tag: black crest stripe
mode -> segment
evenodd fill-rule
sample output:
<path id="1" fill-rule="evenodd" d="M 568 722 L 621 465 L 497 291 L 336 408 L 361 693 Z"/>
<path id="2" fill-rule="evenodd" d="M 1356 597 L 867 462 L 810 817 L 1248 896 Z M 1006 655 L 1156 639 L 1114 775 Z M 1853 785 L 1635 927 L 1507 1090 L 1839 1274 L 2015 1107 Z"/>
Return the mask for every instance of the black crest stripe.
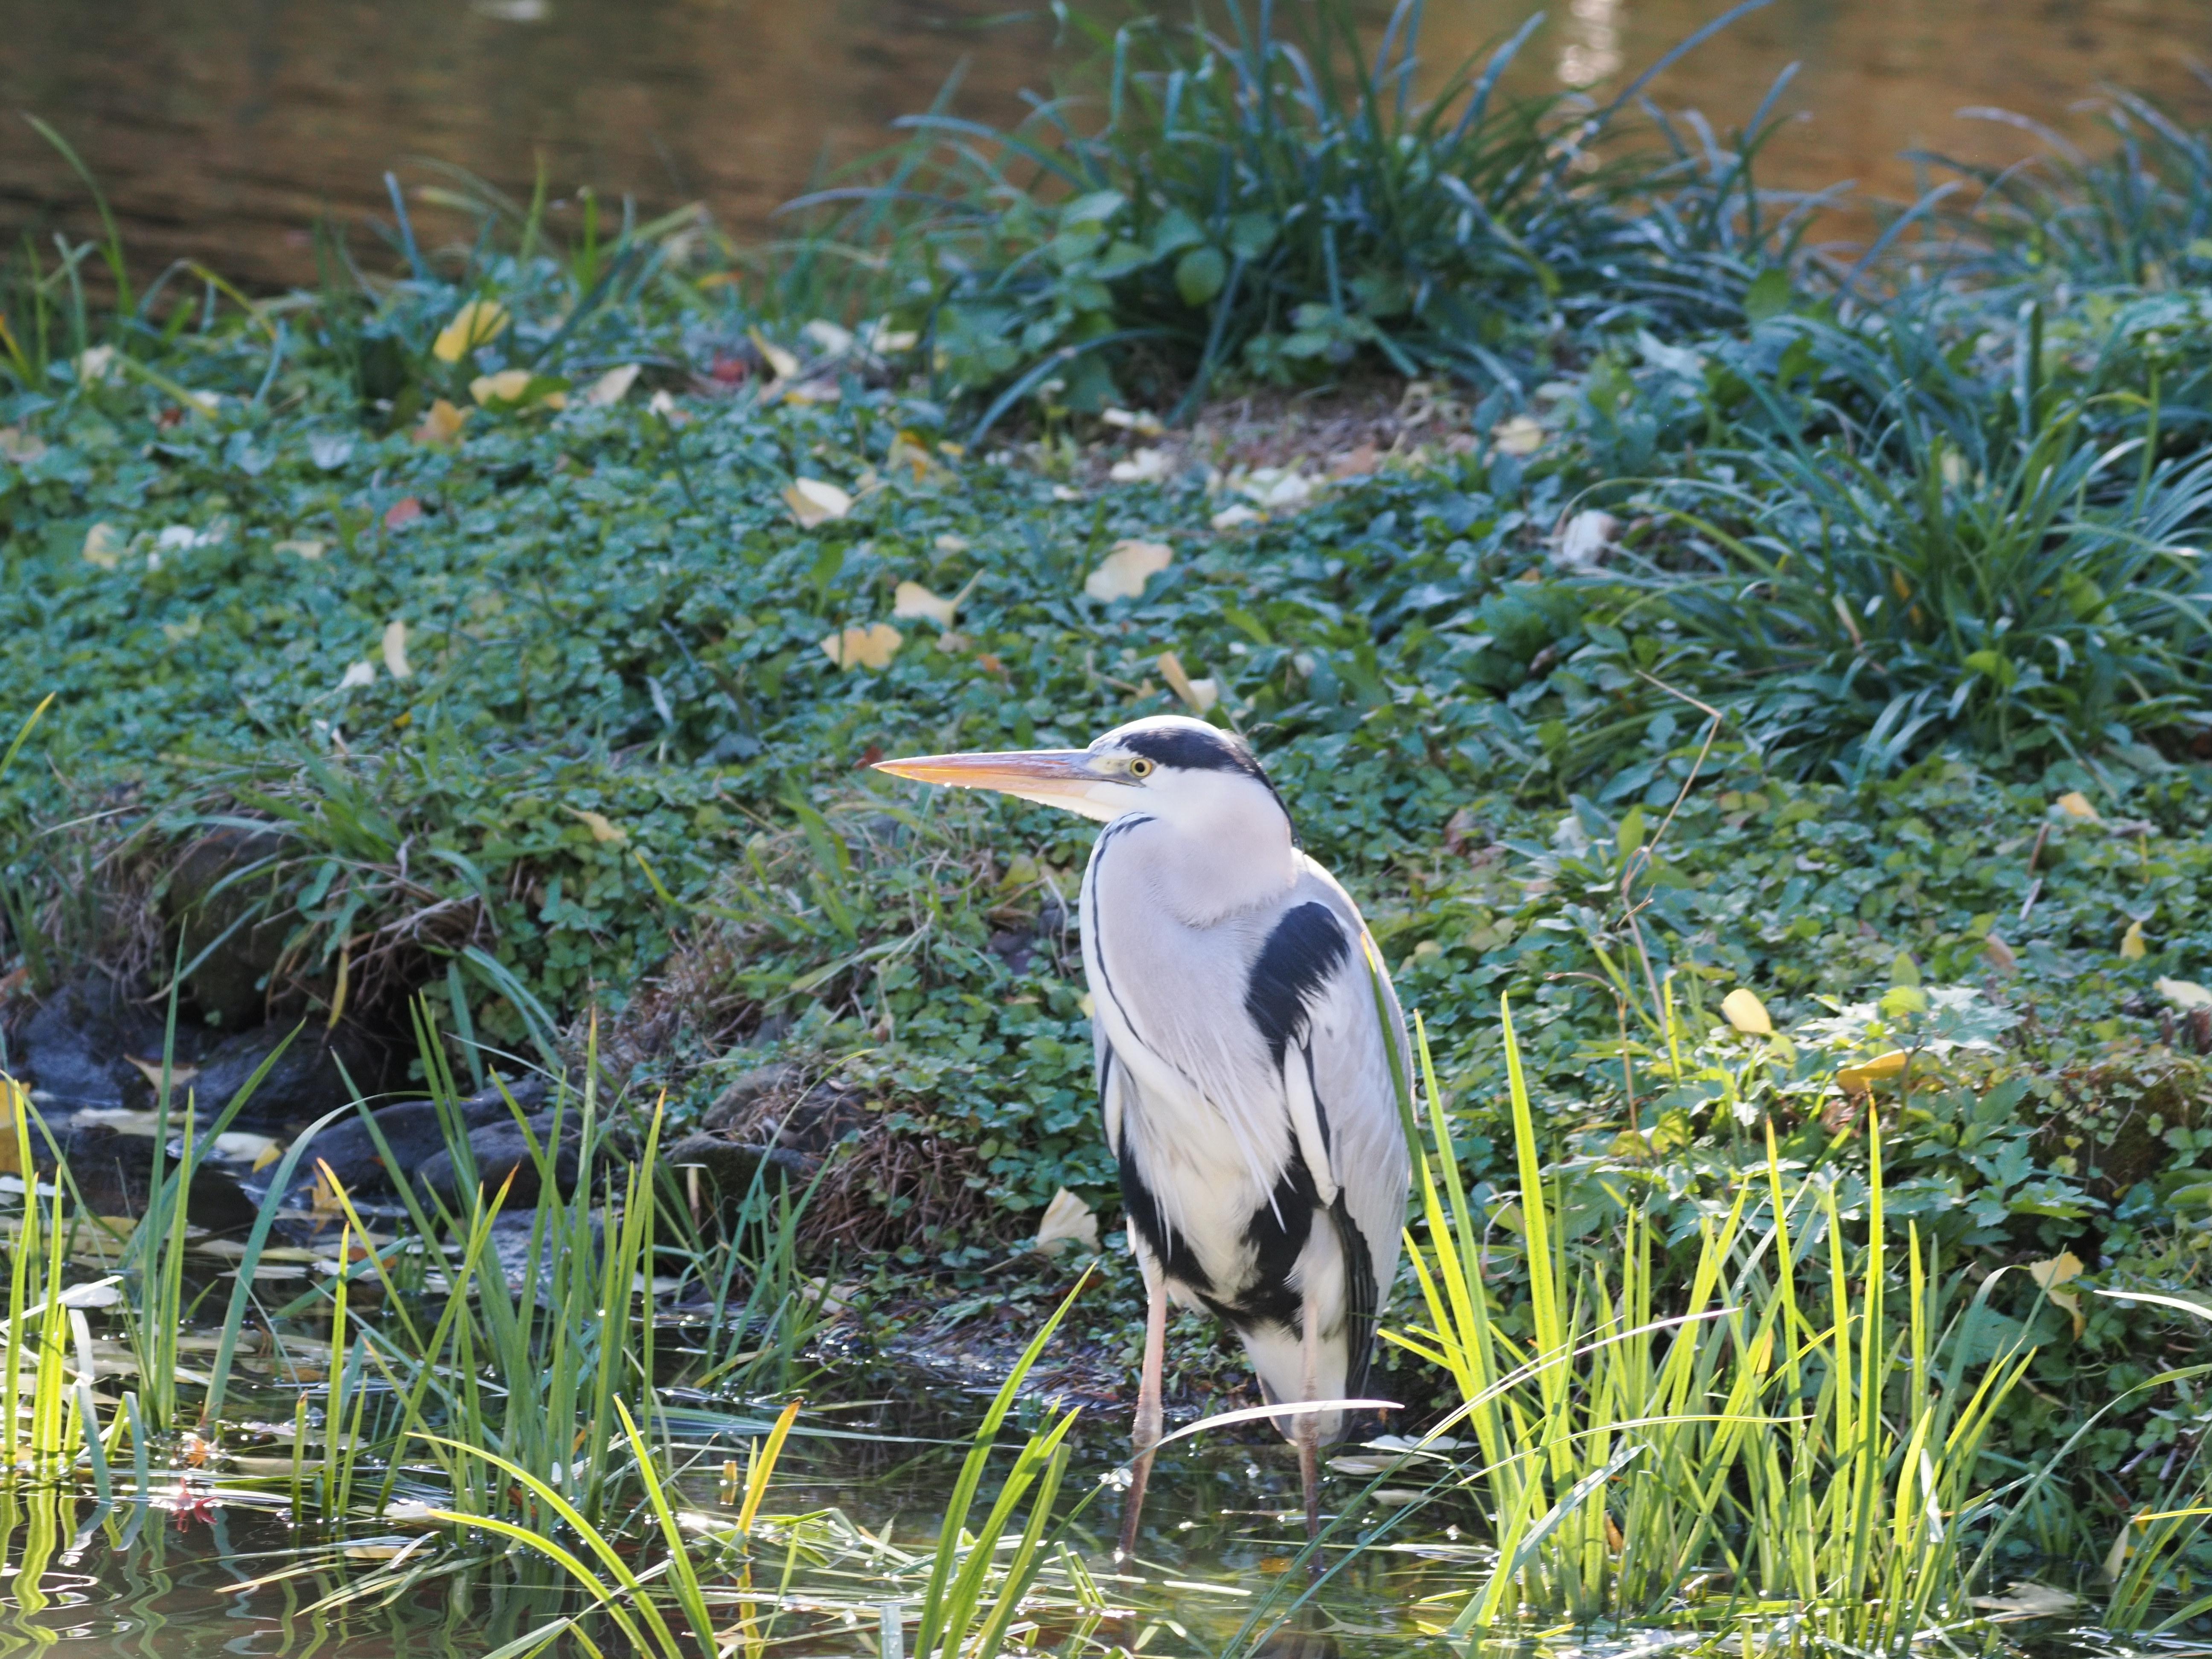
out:
<path id="1" fill-rule="evenodd" d="M 1279 1068 L 1291 1040 L 1303 1032 L 1309 1020 L 1308 1000 L 1350 957 L 1349 945 L 1343 928 L 1327 905 L 1310 901 L 1286 910 L 1270 933 L 1251 969 L 1244 1001 L 1246 1011 L 1267 1042 L 1271 1057 Z"/>
<path id="2" fill-rule="evenodd" d="M 1239 739 L 1212 730 L 1176 726 L 1133 732 L 1119 739 L 1120 745 L 1133 753 L 1145 756 L 1164 767 L 1188 770 L 1221 770 L 1242 772 L 1259 778 L 1264 775 L 1255 757 Z"/>

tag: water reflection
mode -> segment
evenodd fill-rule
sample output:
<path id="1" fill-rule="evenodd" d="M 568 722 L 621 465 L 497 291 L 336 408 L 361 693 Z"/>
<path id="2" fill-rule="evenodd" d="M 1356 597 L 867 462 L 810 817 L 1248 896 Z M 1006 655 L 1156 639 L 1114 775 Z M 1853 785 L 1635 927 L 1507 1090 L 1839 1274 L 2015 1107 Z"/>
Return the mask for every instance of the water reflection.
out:
<path id="1" fill-rule="evenodd" d="M 383 209 L 381 172 L 434 156 L 526 193 L 541 157 L 557 191 L 635 195 L 647 210 L 700 198 L 740 233 L 764 234 L 769 210 L 840 161 L 881 144 L 890 118 L 924 106 L 963 58 L 963 110 L 988 119 L 1018 116 L 1021 88 L 1047 84 L 1054 63 L 1050 16 L 981 0 L 474 0 L 465 8 L 416 0 L 0 0 L 0 106 L 40 113 L 70 136 L 112 194 L 142 262 L 190 254 L 257 282 L 310 280 L 314 268 L 305 227 L 322 210 L 354 221 Z M 2020 154 L 2021 134 L 1957 114 L 1966 105 L 2002 105 L 2068 125 L 2068 106 L 2106 82 L 2202 110 L 2204 97 L 2188 65 L 2212 45 L 2212 0 L 1778 0 L 1729 29 L 1656 84 L 1662 102 L 1698 105 L 1720 123 L 1745 117 L 1786 63 L 1806 64 L 1784 106 L 1805 113 L 1773 149 L 1773 182 L 1808 187 L 1850 178 L 1895 196 L 1914 190 L 1913 145 L 1990 161 Z M 1531 43 L 1519 76 L 1525 86 L 1626 77 L 1722 9 L 1717 0 L 1564 0 Z M 56 200 L 81 204 L 82 193 L 25 124 L 0 123 L 0 225 L 11 237 Z M 1529 0 L 1431 0 L 1425 63 L 1436 76 L 1522 22 Z M 1385 0 L 1358 0 L 1361 15 L 1379 24 Z M 82 234 L 91 216 L 72 206 L 63 222 Z"/>

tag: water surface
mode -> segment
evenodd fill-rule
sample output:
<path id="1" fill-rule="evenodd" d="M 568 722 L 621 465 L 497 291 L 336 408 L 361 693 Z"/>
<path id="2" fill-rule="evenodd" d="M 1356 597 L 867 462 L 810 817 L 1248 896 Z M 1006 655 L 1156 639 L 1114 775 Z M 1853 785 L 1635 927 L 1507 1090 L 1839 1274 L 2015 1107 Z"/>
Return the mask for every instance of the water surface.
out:
<path id="1" fill-rule="evenodd" d="M 700 199 L 740 236 L 769 234 L 769 213 L 833 164 L 881 145 L 894 117 L 924 107 L 964 62 L 959 109 L 993 121 L 1018 118 L 1023 88 L 1045 88 L 1068 64 L 1048 10 L 988 0 L 0 0 L 0 109 L 37 112 L 72 138 L 111 194 L 142 265 L 188 255 L 258 283 L 313 279 L 308 223 L 323 212 L 351 221 L 382 210 L 385 169 L 422 183 L 421 157 L 457 164 L 523 195 L 541 158 L 556 191 L 634 196 L 647 211 Z M 2017 131 L 1960 117 L 1961 107 L 1998 105 L 2077 132 L 2085 122 L 2070 106 L 2108 83 L 2142 91 L 2200 116 L 2212 106 L 2189 65 L 2212 58 L 2212 0 L 1778 0 L 1706 46 L 1656 84 L 1662 103 L 1700 107 L 1719 125 L 1742 119 L 1786 64 L 1804 64 L 1782 107 L 1802 114 L 1773 150 L 1772 182 L 1802 188 L 1849 179 L 1894 197 L 1913 192 L 1915 145 L 1990 161 L 2016 157 L 2030 141 Z M 1711 0 L 1564 0 L 1533 40 L 1519 77 L 1528 88 L 1589 82 L 1613 87 L 1724 8 Z M 25 123 L 0 122 L 0 230 L 94 228 L 82 190 Z M 1430 0 L 1425 59 L 1433 77 L 1526 19 L 1528 0 Z M 1378 25 L 1388 6 L 1359 0 L 1360 15 Z"/>

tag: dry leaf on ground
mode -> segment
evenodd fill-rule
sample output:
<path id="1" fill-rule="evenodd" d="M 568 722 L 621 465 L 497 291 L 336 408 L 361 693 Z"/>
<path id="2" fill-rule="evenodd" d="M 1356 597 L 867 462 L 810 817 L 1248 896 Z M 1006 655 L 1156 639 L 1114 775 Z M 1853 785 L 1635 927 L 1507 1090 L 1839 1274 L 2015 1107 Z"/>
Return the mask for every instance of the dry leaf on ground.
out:
<path id="1" fill-rule="evenodd" d="M 280 554 L 290 554 L 307 561 L 319 560 L 326 550 L 327 543 L 316 539 L 296 538 L 280 541 L 274 544 L 273 550 Z"/>
<path id="2" fill-rule="evenodd" d="M 846 668 L 863 667 L 879 670 L 888 666 L 902 646 L 904 636 L 889 624 L 879 623 L 867 628 L 848 627 L 820 641 L 819 645 L 833 663 Z"/>
<path id="3" fill-rule="evenodd" d="M 2047 1260 L 2028 1263 L 2027 1273 L 2053 1304 L 2065 1310 L 2072 1317 L 2075 1336 L 2081 1335 L 2085 1324 L 2078 1294 L 2058 1288 L 2081 1275 L 2084 1269 L 2082 1261 L 2069 1249 Z"/>
<path id="4" fill-rule="evenodd" d="M 584 402 L 588 405 L 598 407 L 610 406 L 621 402 L 639 376 L 641 365 L 629 364 L 608 370 L 596 380 L 584 396 Z"/>
<path id="5" fill-rule="evenodd" d="M 440 445 L 451 442 L 459 436 L 469 412 L 459 409 L 446 398 L 441 398 L 435 400 L 412 433 L 413 441 L 421 445 Z"/>
<path id="6" fill-rule="evenodd" d="M 1525 414 L 1517 414 L 1497 424 L 1492 430 L 1492 443 L 1500 453 L 1518 456 L 1530 455 L 1543 446 L 1547 436 L 1544 428 L 1532 417 Z"/>
<path id="7" fill-rule="evenodd" d="M 1218 702 L 1219 689 L 1213 678 L 1192 679 L 1188 674 L 1176 652 L 1163 653 L 1156 665 L 1170 686 L 1194 713 L 1202 716 Z"/>
<path id="8" fill-rule="evenodd" d="M 2156 991 L 2176 1006 L 2186 1010 L 2212 1007 L 2212 990 L 2199 983 L 2166 977 L 2160 977 L 2154 981 Z"/>
<path id="9" fill-rule="evenodd" d="M 944 629 L 951 629 L 957 616 L 958 599 L 942 598 L 921 584 L 908 580 L 899 583 L 895 592 L 894 617 L 933 620 Z"/>
<path id="10" fill-rule="evenodd" d="M 2148 955 L 2148 945 L 2141 921 L 2131 921 L 2123 935 L 2118 948 L 2118 953 L 2124 960 L 2140 960 Z"/>
<path id="11" fill-rule="evenodd" d="M 1085 580 L 1085 593 L 1099 601 L 1141 598 L 1149 578 L 1168 568 L 1173 561 L 1173 550 L 1169 544 L 1125 538 L 1115 543 L 1109 554 Z"/>
<path id="12" fill-rule="evenodd" d="M 1722 1002 L 1721 1012 L 1730 1025 L 1741 1034 L 1767 1036 L 1774 1034 L 1771 1018 L 1759 998 L 1747 988 L 1737 988 L 1728 994 Z"/>
<path id="13" fill-rule="evenodd" d="M 1620 528 L 1620 522 L 1612 514 L 1593 508 L 1573 514 L 1563 526 L 1556 545 L 1555 562 L 1561 569 L 1574 574 L 1591 573 L 1601 568 Z"/>
<path id="14" fill-rule="evenodd" d="M 627 840 L 626 832 L 614 824 L 604 815 L 598 811 L 570 806 L 565 810 L 586 825 L 596 843 L 618 843 Z"/>
<path id="15" fill-rule="evenodd" d="M 93 525 L 86 534 L 82 548 L 82 558 L 103 569 L 115 568 L 127 546 L 127 541 L 123 532 L 114 526 L 103 522 Z"/>
<path id="16" fill-rule="evenodd" d="M 1048 1254 L 1072 1243 L 1085 1250 L 1095 1253 L 1100 1246 L 1099 1220 L 1095 1212 L 1081 1199 L 1064 1188 L 1058 1189 L 1044 1211 L 1034 1244 L 1036 1250 Z"/>
<path id="17" fill-rule="evenodd" d="M 842 489 L 826 481 L 801 477 L 782 492 L 782 497 L 800 527 L 811 529 L 823 523 L 843 519 L 852 511 L 853 497 Z"/>
<path id="18" fill-rule="evenodd" d="M 434 343 L 433 354 L 440 362 L 456 363 L 471 350 L 494 339 L 507 329 L 509 319 L 504 308 L 492 301 L 473 300 L 463 305 L 446 327 L 440 331 Z"/>
<path id="19" fill-rule="evenodd" d="M 48 449 L 46 444 L 35 434 L 27 433 L 16 426 L 0 427 L 0 455 L 20 465 L 26 465 L 43 457 Z"/>
<path id="20" fill-rule="evenodd" d="M 1865 1060 L 1840 1068 L 1836 1074 L 1836 1081 L 1848 1092 L 1860 1092 L 1869 1088 L 1875 1080 L 1897 1074 L 1905 1068 L 1909 1057 L 1904 1050 L 1892 1050 Z"/>
<path id="21" fill-rule="evenodd" d="M 2055 804 L 2060 810 L 2071 817 L 2090 823 L 2101 823 L 2101 817 L 2094 805 L 2081 791 L 2067 792 L 2058 798 Z"/>
<path id="22" fill-rule="evenodd" d="M 337 689 L 343 690 L 365 687 L 373 684 L 375 675 L 375 665 L 365 660 L 350 665 L 345 671 Z"/>
<path id="23" fill-rule="evenodd" d="M 407 626 L 404 620 L 395 619 L 388 623 L 382 635 L 381 653 L 386 667 L 394 678 L 404 679 L 410 676 L 412 670 L 406 655 Z"/>

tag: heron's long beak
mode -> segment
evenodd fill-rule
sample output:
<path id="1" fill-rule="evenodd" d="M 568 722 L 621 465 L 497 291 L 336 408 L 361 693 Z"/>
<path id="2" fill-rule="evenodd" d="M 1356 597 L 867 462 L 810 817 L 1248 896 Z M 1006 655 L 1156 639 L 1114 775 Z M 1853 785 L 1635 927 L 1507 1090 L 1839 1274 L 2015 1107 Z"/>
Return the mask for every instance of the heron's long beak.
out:
<path id="1" fill-rule="evenodd" d="M 1067 750 L 926 756 L 877 762 L 873 769 L 931 784 L 993 790 L 1103 820 L 1119 816 L 1117 809 L 1094 797 L 1100 787 L 1120 781 L 1100 769 L 1086 750 Z"/>

